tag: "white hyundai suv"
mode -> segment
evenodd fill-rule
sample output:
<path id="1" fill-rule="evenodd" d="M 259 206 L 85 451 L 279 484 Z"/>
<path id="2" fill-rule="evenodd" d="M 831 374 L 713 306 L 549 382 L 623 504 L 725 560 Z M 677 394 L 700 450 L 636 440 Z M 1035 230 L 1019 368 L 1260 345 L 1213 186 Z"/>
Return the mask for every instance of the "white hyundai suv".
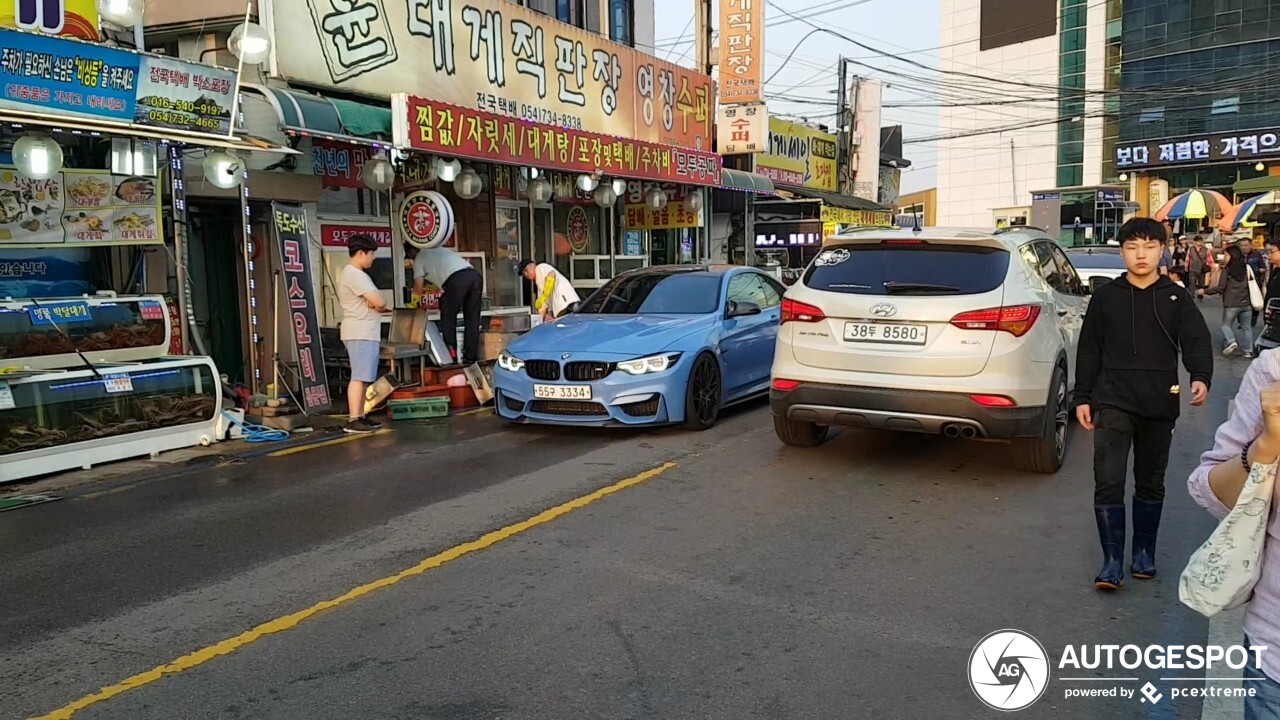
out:
<path id="1" fill-rule="evenodd" d="M 784 296 L 772 370 L 770 400 L 777 436 L 787 445 L 812 448 L 823 442 L 830 426 L 847 426 L 1012 442 L 1016 466 L 1032 472 L 1055 473 L 1063 466 L 1076 350 L 1089 292 L 1062 249 L 1042 231 L 1024 227 L 996 231 L 932 229 L 862 229 L 827 238 L 820 253 Z"/>

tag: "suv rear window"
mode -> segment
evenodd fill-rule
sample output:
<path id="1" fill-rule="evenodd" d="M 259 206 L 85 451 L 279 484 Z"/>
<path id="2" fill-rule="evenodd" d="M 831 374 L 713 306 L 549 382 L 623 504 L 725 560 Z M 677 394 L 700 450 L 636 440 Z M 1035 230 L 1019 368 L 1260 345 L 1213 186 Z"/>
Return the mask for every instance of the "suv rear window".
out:
<path id="1" fill-rule="evenodd" d="M 980 294 L 996 289 L 1004 282 L 1010 261 L 1009 253 L 999 248 L 938 244 L 881 244 L 877 245 L 857 245 L 829 248 L 821 252 L 805 273 L 803 283 L 812 289 L 858 295 L 953 295 Z"/>

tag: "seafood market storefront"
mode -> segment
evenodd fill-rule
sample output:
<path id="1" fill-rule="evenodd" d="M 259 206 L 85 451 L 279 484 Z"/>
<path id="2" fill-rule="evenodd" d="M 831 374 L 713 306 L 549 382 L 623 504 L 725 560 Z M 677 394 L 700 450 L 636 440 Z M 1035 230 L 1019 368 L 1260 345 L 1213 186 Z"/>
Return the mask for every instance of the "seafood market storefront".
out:
<path id="1" fill-rule="evenodd" d="M 438 192 L 432 202 L 453 215 L 456 247 L 485 270 L 485 294 L 492 307 L 530 304 L 530 290 L 512 272 L 519 258 L 526 255 L 556 265 L 584 293 L 600 286 L 616 273 L 655 261 L 650 245 L 659 230 L 678 239 L 665 241 L 662 261 L 683 251 L 669 252 L 704 234 L 705 221 L 690 226 L 689 215 L 704 217 L 705 189 L 716 184 L 720 176 L 719 157 L 711 152 L 713 88 L 710 78 L 505 0 L 477 0 L 430 4 L 380 3 L 361 6 L 359 44 L 347 30 L 356 18 L 339 7 L 314 12 L 308 0 L 274 0 L 271 6 L 280 73 L 294 86 L 391 100 L 399 176 L 422 178 L 418 192 Z M 392 200 L 392 254 L 400 253 L 405 230 L 402 218 L 410 192 Z M 642 207 L 666 215 L 663 229 L 636 215 Z M 426 168 L 426 176 L 404 170 L 414 164 Z"/>
<path id="2" fill-rule="evenodd" d="M 182 322 L 184 192 L 174 173 L 185 162 L 224 157 L 226 149 L 257 150 L 270 147 L 232 135 L 229 124 L 236 75 L 224 69 L 36 33 L 0 28 L 0 482 L 193 445 L 216 437 L 223 398 L 215 367 L 208 357 L 185 355 L 188 336 Z"/>

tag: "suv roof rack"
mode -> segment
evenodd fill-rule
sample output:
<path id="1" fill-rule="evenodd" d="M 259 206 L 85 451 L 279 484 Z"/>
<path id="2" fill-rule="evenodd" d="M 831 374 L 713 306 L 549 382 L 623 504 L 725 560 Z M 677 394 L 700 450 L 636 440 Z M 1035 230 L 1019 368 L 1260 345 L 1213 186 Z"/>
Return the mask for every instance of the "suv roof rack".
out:
<path id="1" fill-rule="evenodd" d="M 1020 225 L 1018 226 L 1012 226 L 1004 228 L 997 228 L 993 233 L 997 235 L 1023 231 L 1037 231 L 1043 233 L 1049 232 L 1044 228 L 1036 226 L 1024 225 Z"/>

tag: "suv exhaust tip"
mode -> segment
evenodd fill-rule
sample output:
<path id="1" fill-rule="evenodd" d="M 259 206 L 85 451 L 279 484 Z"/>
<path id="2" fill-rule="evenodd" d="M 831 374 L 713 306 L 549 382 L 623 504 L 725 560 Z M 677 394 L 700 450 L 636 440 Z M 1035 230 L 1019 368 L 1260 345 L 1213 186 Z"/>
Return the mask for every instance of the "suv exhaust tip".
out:
<path id="1" fill-rule="evenodd" d="M 961 429 L 960 434 L 961 438 L 968 440 L 976 439 L 977 433 L 975 428 L 971 426 L 965 426 Z"/>
<path id="2" fill-rule="evenodd" d="M 948 438 L 957 438 L 961 436 L 961 431 L 959 426 L 955 424 L 949 424 L 943 427 L 943 435 Z"/>

